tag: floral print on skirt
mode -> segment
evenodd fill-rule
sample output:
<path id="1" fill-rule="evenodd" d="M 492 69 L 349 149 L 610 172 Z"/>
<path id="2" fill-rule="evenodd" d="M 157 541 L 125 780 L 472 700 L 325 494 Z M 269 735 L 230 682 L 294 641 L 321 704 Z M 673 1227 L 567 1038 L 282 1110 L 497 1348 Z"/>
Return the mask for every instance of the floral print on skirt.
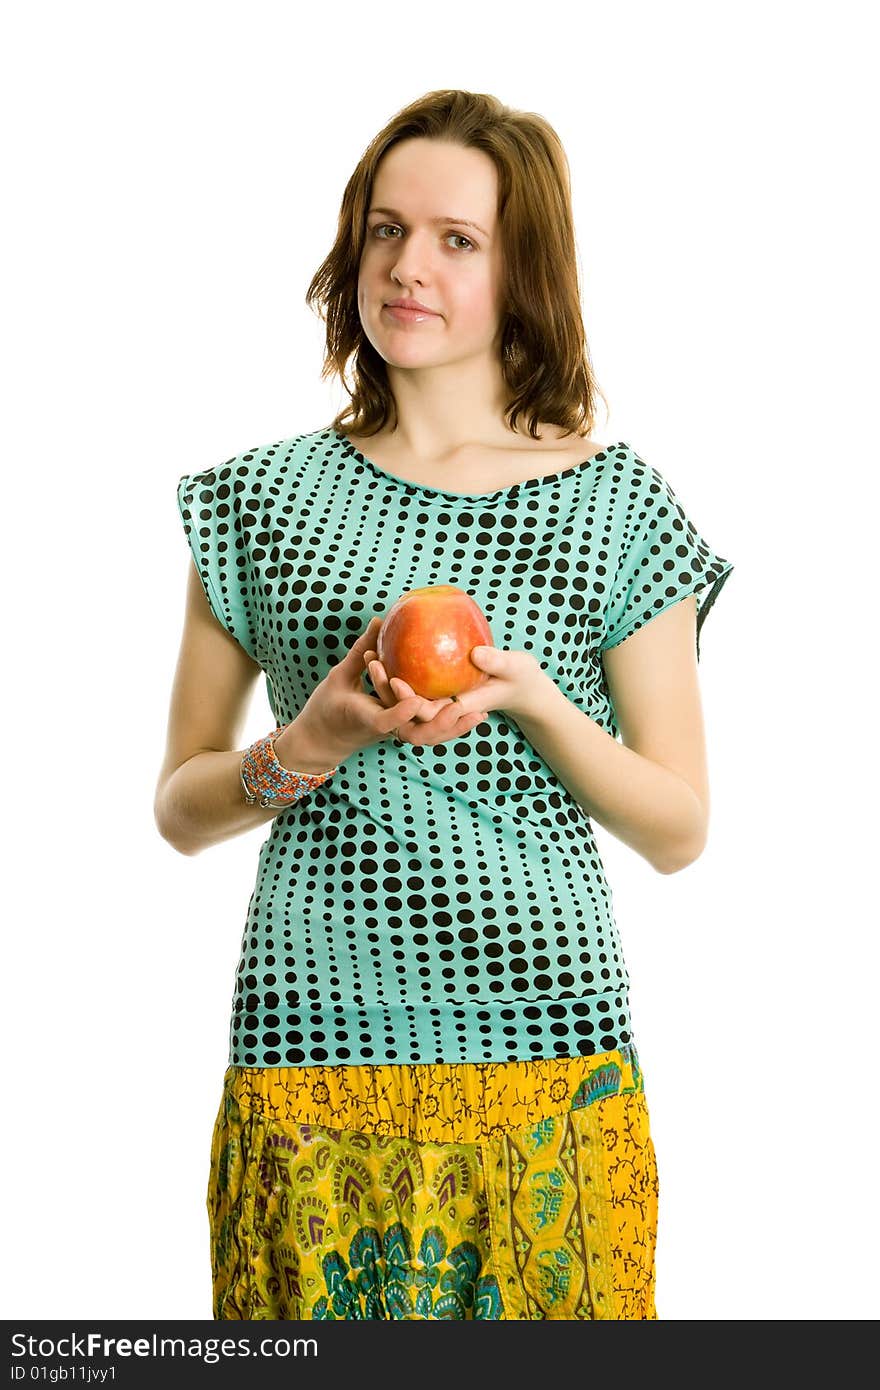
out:
<path id="1" fill-rule="evenodd" d="M 271 1319 L 654 1319 L 658 1180 L 642 1077 L 635 1048 L 631 1045 L 589 1057 L 501 1063 L 249 1068 L 228 1066 L 213 1134 L 208 1192 L 214 1319 Z"/>

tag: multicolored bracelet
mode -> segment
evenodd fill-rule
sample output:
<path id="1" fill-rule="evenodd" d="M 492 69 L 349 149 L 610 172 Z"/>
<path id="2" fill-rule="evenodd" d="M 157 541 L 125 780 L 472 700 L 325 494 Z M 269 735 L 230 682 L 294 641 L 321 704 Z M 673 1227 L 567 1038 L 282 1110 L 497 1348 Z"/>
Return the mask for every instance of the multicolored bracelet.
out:
<path id="1" fill-rule="evenodd" d="M 340 764 L 325 772 L 314 774 L 290 770 L 279 762 L 273 744 L 287 726 L 278 726 L 270 733 L 254 742 L 244 753 L 240 767 L 240 778 L 247 803 L 252 805 L 259 801 L 261 807 L 283 808 L 292 805 L 324 782 L 338 770 Z"/>

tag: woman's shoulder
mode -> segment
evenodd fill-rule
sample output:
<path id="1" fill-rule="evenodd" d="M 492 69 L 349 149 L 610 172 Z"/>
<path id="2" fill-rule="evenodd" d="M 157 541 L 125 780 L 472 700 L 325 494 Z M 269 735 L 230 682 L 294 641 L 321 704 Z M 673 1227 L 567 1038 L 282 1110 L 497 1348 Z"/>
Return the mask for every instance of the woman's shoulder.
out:
<path id="1" fill-rule="evenodd" d="M 330 438 L 334 435 L 331 427 L 323 426 L 318 428 L 290 435 L 255 445 L 249 445 L 232 454 L 205 461 L 197 468 L 179 477 L 178 490 L 200 484 L 209 487 L 213 484 L 228 484 L 235 481 L 260 481 L 276 464 L 289 462 L 298 451 L 308 449 L 325 437 Z"/>

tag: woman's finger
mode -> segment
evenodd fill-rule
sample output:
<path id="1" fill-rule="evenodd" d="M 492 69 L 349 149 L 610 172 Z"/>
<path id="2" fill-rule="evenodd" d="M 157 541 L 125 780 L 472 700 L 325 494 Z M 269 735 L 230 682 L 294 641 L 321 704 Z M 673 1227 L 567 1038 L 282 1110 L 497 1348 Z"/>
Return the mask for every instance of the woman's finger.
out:
<path id="1" fill-rule="evenodd" d="M 387 706 L 396 703 L 400 697 L 392 689 L 382 664 L 378 660 L 374 659 L 368 662 L 367 668 L 372 682 L 383 703 Z M 409 691 L 408 695 L 412 696 L 415 692 Z"/>
<path id="2" fill-rule="evenodd" d="M 387 733 L 392 733 L 399 736 L 399 729 L 405 725 L 414 721 L 419 709 L 421 702 L 419 698 L 414 696 L 411 700 L 407 700 L 396 703 L 392 709 L 386 709 L 384 713 L 386 717 L 382 724 L 382 732 Z"/>
<path id="3" fill-rule="evenodd" d="M 426 722 L 434 718 L 440 711 L 448 706 L 451 696 L 433 701 L 424 698 L 422 711 L 420 712 L 419 719 Z M 391 677 L 389 684 L 394 698 L 405 699 L 414 694 L 411 687 L 399 677 Z"/>
<path id="4" fill-rule="evenodd" d="M 343 660 L 360 665 L 362 661 L 364 652 L 373 647 L 378 633 L 378 624 L 382 621 L 375 617 L 348 650 Z"/>
<path id="5" fill-rule="evenodd" d="M 407 726 L 400 725 L 397 736 L 401 738 L 401 729 L 406 727 L 409 737 L 403 741 L 412 741 L 429 746 L 445 743 L 454 738 L 462 737 L 488 718 L 488 711 L 478 711 L 456 717 L 451 724 L 443 720 L 442 715 L 424 723 L 413 720 Z"/>

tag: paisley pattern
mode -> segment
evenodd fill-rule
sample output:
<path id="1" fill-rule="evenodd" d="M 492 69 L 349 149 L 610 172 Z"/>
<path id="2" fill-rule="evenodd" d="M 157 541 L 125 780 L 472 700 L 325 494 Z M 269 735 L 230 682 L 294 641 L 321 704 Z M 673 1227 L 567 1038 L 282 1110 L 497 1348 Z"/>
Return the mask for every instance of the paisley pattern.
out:
<path id="1" fill-rule="evenodd" d="M 252 1069 L 228 1066 L 213 1134 L 207 1204 L 210 1224 L 214 1319 L 486 1319 L 655 1319 L 654 1266 L 659 1185 L 643 1082 L 634 1046 L 582 1058 L 484 1064 L 392 1065 Z"/>

